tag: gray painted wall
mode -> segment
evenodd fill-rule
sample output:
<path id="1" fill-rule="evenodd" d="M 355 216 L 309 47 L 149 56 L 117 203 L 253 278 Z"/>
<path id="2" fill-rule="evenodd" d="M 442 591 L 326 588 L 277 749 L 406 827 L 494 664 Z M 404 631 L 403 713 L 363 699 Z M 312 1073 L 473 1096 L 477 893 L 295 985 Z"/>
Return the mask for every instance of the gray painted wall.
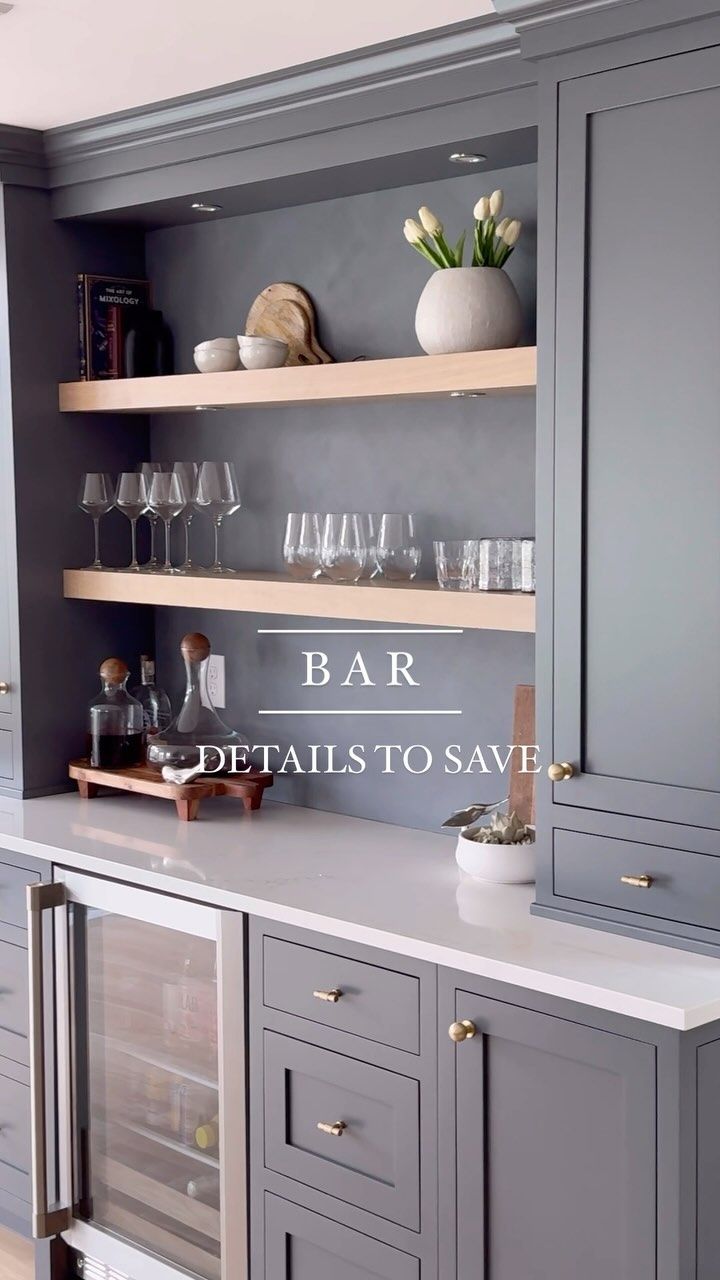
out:
<path id="1" fill-rule="evenodd" d="M 500 633 L 465 632 L 464 636 L 332 638 L 258 635 L 258 627 L 334 626 L 319 620 L 160 610 L 155 621 L 160 678 L 177 698 L 181 688 L 177 643 L 187 629 L 204 629 L 227 662 L 227 717 L 255 742 L 288 744 L 335 743 L 341 762 L 348 744 L 366 743 L 370 762 L 364 775 L 278 778 L 274 798 L 421 827 L 436 828 L 453 807 L 506 794 L 499 776 L 445 776 L 441 757 L 447 743 L 461 743 L 466 757 L 474 744 L 507 743 L 511 730 L 513 685 L 533 680 L 533 637 Z M 228 562 L 239 568 L 280 570 L 284 520 L 288 509 L 416 511 L 424 544 L 421 576 L 433 577 L 432 538 L 532 533 L 534 525 L 534 399 L 513 398 L 392 405 L 382 404 L 158 416 L 150 424 L 154 458 L 234 458 L 242 484 L 244 509 L 226 523 L 224 544 Z M 502 183 L 510 210 L 525 221 L 527 231 L 510 265 L 527 317 L 526 341 L 534 342 L 536 169 L 529 166 L 493 173 L 154 232 L 146 240 L 147 265 L 157 301 L 175 331 L 178 371 L 192 370 L 192 346 L 203 338 L 240 332 L 251 301 L 272 280 L 292 280 L 307 287 L 319 311 L 321 340 L 338 359 L 419 354 L 413 327 L 414 309 L 430 268 L 402 239 L 402 222 L 426 202 L 444 219 L 453 238 L 470 222 L 476 197 Z M 340 681 L 360 646 L 378 688 L 302 689 L 304 648 L 324 648 Z M 437 762 L 425 776 L 381 775 L 382 761 L 369 753 L 376 743 L 428 744 Z M 392 647 L 412 650 L 420 689 L 386 689 L 385 651 Z M 392 709 L 462 709 L 462 716 L 352 716 L 350 710 L 370 707 Z M 344 716 L 260 717 L 260 708 L 346 708 Z M 210 526 L 199 516 L 193 527 L 193 549 L 202 564 L 210 555 Z"/>

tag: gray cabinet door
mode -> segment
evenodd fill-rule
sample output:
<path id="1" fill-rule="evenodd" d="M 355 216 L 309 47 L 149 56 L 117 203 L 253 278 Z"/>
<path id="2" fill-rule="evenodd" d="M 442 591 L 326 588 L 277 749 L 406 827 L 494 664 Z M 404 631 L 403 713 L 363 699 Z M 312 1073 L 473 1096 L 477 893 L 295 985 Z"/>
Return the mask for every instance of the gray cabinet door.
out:
<path id="1" fill-rule="evenodd" d="M 707 49 L 566 81 L 559 85 L 555 450 L 555 559 L 553 760 L 574 762 L 577 776 L 554 787 L 554 803 L 720 829 L 720 681 L 717 676 L 720 629 L 720 306 L 720 47 Z"/>
<path id="2" fill-rule="evenodd" d="M 441 1078 L 444 1100 L 441 1116 L 441 1229 L 447 1233 L 441 1252 L 441 1280 L 623 1280 L 654 1280 L 656 1249 L 656 1148 L 655 1047 L 647 1044 L 457 989 L 449 992 L 445 1005 L 450 1019 L 455 1018 L 472 1020 L 478 1030 L 474 1038 L 453 1046 L 441 1027 Z"/>
<path id="3" fill-rule="evenodd" d="M 268 1168 L 401 1225 L 418 1231 L 420 1223 L 420 1126 L 418 1081 L 289 1037 L 265 1031 L 265 1161 Z"/>
<path id="4" fill-rule="evenodd" d="M 398 1250 L 273 1195 L 265 1195 L 265 1280 L 420 1280 L 420 1264 L 418 1260 Z"/>

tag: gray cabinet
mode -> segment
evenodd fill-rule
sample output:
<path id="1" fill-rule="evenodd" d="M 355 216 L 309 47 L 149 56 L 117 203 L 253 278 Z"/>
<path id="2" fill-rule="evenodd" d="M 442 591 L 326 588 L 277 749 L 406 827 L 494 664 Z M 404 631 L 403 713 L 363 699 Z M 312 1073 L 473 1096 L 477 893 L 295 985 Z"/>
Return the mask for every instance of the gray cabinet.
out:
<path id="1" fill-rule="evenodd" d="M 30 1224 L 30 1172 L 31 1160 L 28 1032 L 29 998 L 25 896 L 25 886 L 41 878 L 41 864 L 29 858 L 0 850 L 0 1224 L 28 1233 Z"/>
<path id="2" fill-rule="evenodd" d="M 265 1196 L 265 1265 L 264 1280 L 420 1280 L 420 1264 L 418 1260 L 361 1233 L 354 1231 L 274 1196 Z"/>
<path id="3" fill-rule="evenodd" d="M 654 929 L 719 944 L 702 930 L 720 930 L 720 914 L 702 900 L 717 873 L 706 859 L 688 874 L 692 852 L 720 854 L 720 843 L 707 850 L 707 831 L 720 831 L 720 683 L 716 678 L 720 622 L 719 361 L 710 354 L 720 349 L 720 261 L 716 213 L 720 200 L 720 50 L 713 47 L 560 81 L 544 126 L 544 160 L 557 169 L 556 207 L 545 210 L 548 235 L 546 266 L 555 258 L 556 307 L 543 332 L 555 354 L 540 401 L 540 506 L 546 546 L 554 546 L 554 566 L 542 574 L 554 589 L 541 603 L 538 634 L 539 655 L 552 648 L 552 672 L 539 673 L 542 706 L 540 732 L 550 758 L 574 766 L 571 779 L 543 787 L 538 903 L 626 925 L 630 913 L 674 923 Z M 653 859 L 654 824 L 675 824 L 660 858 Z M 654 861 L 660 865 L 648 886 L 619 878 L 649 874 Z M 626 850 L 589 837 L 619 835 L 629 842 Z M 599 822 L 601 814 L 622 815 L 622 821 Z"/>
<path id="4" fill-rule="evenodd" d="M 481 1274 L 488 1280 L 609 1280 L 655 1280 L 656 1148 L 655 1046 L 559 1017 L 508 1004 L 459 986 L 449 988 L 444 1009 L 477 1028 L 473 1038 L 453 1046 L 443 1028 L 446 1108 L 441 1114 L 442 1158 L 440 1183 L 445 1199 L 440 1221 L 449 1228 L 442 1252 L 441 1280 L 470 1280 Z"/>

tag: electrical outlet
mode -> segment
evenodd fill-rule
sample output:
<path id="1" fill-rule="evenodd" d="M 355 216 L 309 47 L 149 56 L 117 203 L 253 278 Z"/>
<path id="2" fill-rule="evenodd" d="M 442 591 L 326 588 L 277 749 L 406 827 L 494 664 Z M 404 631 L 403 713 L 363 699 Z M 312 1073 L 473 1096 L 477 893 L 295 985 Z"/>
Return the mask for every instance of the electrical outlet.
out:
<path id="1" fill-rule="evenodd" d="M 225 656 L 215 653 L 210 654 L 208 666 L 208 691 L 213 704 L 217 708 L 225 708 L 226 704 L 225 695 Z"/>

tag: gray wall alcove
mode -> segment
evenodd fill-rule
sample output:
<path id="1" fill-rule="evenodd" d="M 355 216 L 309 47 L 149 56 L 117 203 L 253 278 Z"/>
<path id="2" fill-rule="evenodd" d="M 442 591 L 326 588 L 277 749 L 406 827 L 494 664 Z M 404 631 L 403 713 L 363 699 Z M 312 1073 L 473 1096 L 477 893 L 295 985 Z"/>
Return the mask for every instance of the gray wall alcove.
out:
<path id="1" fill-rule="evenodd" d="M 461 636 L 271 636 L 258 634 L 259 628 L 353 626 L 317 620 L 182 610 L 156 610 L 156 643 L 159 677 L 177 700 L 183 688 L 177 646 L 186 629 L 206 630 L 216 651 L 226 654 L 227 718 L 255 742 L 294 746 L 303 759 L 309 743 L 336 744 L 338 763 L 344 763 L 349 744 L 365 744 L 368 764 L 362 775 L 288 775 L 277 779 L 272 798 L 424 828 L 435 829 L 453 807 L 506 794 L 506 782 L 497 775 L 454 776 L 443 773 L 445 745 L 458 742 L 466 759 L 474 745 L 509 742 L 514 685 L 533 682 L 534 648 L 532 636 L 470 631 Z M 423 544 L 422 577 L 434 577 L 432 539 L 497 534 L 528 535 L 534 533 L 534 397 L 315 407 L 155 416 L 150 422 L 153 458 L 234 459 L 240 477 L 244 508 L 223 529 L 224 556 L 235 568 L 280 570 L 284 520 L 288 510 L 416 511 Z M 416 302 L 431 268 L 402 239 L 402 222 L 426 202 L 446 224 L 450 239 L 470 225 L 477 196 L 502 185 L 508 211 L 524 220 L 524 235 L 509 267 L 526 312 L 526 342 L 535 341 L 535 270 L 536 166 L 528 166 L 153 232 L 146 237 L 147 267 L 156 298 L 175 334 L 178 371 L 192 371 L 192 348 L 204 338 L 237 334 L 256 293 L 276 279 L 303 284 L 316 302 L 321 342 L 338 360 L 419 354 L 413 324 Z M 382 774 L 383 760 L 372 748 L 381 743 L 426 744 L 434 756 L 433 768 L 425 775 Z M 388 648 L 412 651 L 418 688 L 386 688 Z M 331 685 L 303 689 L 305 649 L 322 649 L 330 655 Z M 377 687 L 338 688 L 359 647 Z M 193 559 L 210 562 L 210 523 L 197 516 L 191 532 Z M 353 709 L 462 709 L 462 715 L 351 715 Z M 347 715 L 260 716 L 260 710 L 346 708 Z"/>

